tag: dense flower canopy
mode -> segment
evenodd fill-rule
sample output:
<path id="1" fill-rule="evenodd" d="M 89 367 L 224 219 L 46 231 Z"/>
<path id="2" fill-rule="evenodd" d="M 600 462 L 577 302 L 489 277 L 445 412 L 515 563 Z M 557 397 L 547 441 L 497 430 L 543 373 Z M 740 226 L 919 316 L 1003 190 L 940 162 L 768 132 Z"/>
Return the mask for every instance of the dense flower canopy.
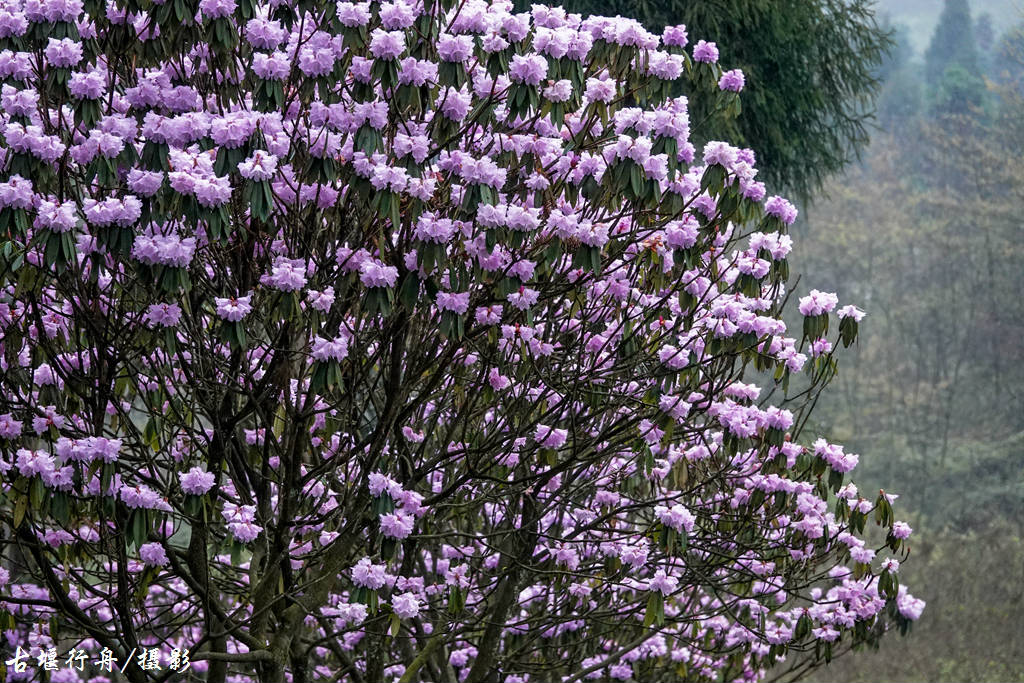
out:
<path id="1" fill-rule="evenodd" d="M 716 45 L 699 41 L 691 55 L 683 26 L 655 36 L 628 18 L 581 17 L 543 6 L 518 15 L 502 0 L 262 3 L 251 0 L 4 0 L 1 5 L 0 336 L 1 615 L 9 646 L 108 648 L 119 657 L 159 645 L 191 650 L 190 674 L 211 681 L 343 681 L 754 680 L 776 663 L 799 670 L 919 617 L 922 607 L 895 577 L 909 527 L 893 518 L 892 495 L 864 496 L 844 478 L 858 458 L 823 439 L 799 446 L 809 404 L 836 369 L 833 348 L 853 343 L 863 312 L 815 290 L 800 301 L 803 333 L 789 337 L 781 316 L 795 208 L 757 182 L 754 155 L 718 141 L 696 151 L 689 139 L 688 98 L 668 96 L 677 80 L 693 98 L 714 98 L 721 117 L 736 113 L 744 74 L 719 68 Z M 61 673 L 65 680 L 94 679 L 89 669 Z M 148 673 L 128 666 L 123 674 L 141 682 Z M 791 376 L 807 387 L 787 397 Z M 872 543 L 869 516 L 882 528 Z"/>

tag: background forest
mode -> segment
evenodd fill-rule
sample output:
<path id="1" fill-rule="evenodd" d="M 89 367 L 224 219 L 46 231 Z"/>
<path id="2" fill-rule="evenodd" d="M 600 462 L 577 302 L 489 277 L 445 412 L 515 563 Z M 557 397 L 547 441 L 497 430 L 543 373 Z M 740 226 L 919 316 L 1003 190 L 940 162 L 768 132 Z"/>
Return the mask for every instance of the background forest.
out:
<path id="1" fill-rule="evenodd" d="M 826 184 L 827 199 L 806 206 L 793 270 L 861 303 L 869 314 L 859 346 L 844 361 L 835 389 L 816 407 L 814 428 L 863 454 L 857 480 L 863 490 L 874 490 L 881 481 L 898 487 L 918 540 L 900 575 L 928 601 L 927 611 L 908 639 L 888 639 L 877 653 L 862 653 L 816 674 L 819 681 L 1024 681 L 1024 439 L 1024 244 L 1024 101 L 1024 29 L 1010 3 L 950 1 L 889 0 L 878 7 L 884 24 L 887 8 L 896 44 L 881 69 L 878 121 L 862 160 Z M 933 26 L 930 39 L 920 31 Z"/>

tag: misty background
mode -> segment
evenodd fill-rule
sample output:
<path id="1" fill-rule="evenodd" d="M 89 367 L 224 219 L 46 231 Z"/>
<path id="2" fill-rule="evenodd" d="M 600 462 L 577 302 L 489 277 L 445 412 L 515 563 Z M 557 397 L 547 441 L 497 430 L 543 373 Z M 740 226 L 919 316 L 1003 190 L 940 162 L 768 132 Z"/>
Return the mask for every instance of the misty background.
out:
<path id="1" fill-rule="evenodd" d="M 908 638 L 886 637 L 879 650 L 846 656 L 812 676 L 814 681 L 1024 681 L 1024 341 L 1024 10 L 1015 0 L 879 0 L 876 11 L 881 24 L 892 29 L 897 44 L 879 70 L 882 83 L 871 140 L 860 160 L 825 184 L 824 193 L 805 206 L 792 261 L 801 292 L 809 286 L 837 291 L 844 302 L 855 302 L 867 311 L 859 344 L 840 358 L 840 376 L 815 409 L 813 431 L 836 440 L 863 456 L 854 479 L 869 495 L 881 486 L 900 495 L 897 510 L 915 528 L 911 556 L 900 570 L 900 579 L 929 604 Z"/>

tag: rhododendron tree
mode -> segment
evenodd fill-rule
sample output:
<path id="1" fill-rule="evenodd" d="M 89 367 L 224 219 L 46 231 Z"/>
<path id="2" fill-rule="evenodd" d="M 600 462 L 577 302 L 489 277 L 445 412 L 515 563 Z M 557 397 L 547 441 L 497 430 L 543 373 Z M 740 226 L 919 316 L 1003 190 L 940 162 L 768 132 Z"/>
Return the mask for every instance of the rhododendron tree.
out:
<path id="1" fill-rule="evenodd" d="M 108 649 L 119 659 L 158 646 L 190 650 L 189 676 L 210 681 L 352 681 L 745 680 L 804 670 L 917 618 L 922 608 L 896 578 L 910 528 L 894 518 L 891 494 L 863 495 L 845 478 L 858 457 L 827 441 L 800 438 L 809 405 L 836 371 L 835 348 L 853 343 L 863 312 L 832 294 L 811 291 L 800 303 L 804 329 L 789 336 L 781 316 L 795 208 L 757 182 L 753 153 L 716 141 L 697 152 L 689 140 L 688 98 L 705 98 L 719 117 L 737 113 L 744 77 L 719 66 L 708 42 L 691 55 L 682 26 L 655 36 L 630 19 L 576 16 L 541 6 L 517 15 L 502 1 L 346 2 L 11 0 L 0 6 L 0 74 L 2 84 L 0 496 L 0 619 L 8 647 Z M 129 664 L 122 675 L 139 682 L 154 673 Z M 92 678 L 90 667 L 60 676 Z"/>

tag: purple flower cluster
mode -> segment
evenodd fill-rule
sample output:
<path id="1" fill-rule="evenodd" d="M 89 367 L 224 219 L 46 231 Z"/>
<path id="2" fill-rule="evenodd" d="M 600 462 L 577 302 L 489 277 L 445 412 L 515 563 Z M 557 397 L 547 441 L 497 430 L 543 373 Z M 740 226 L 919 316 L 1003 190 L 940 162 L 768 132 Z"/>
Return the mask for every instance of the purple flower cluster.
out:
<path id="1" fill-rule="evenodd" d="M 721 90 L 739 93 L 743 90 L 745 83 L 745 77 L 741 69 L 733 69 L 723 73 L 718 83 Z"/>
<path id="2" fill-rule="evenodd" d="M 470 296 L 469 292 L 456 293 L 444 292 L 438 292 L 436 300 L 436 304 L 439 310 L 444 311 L 450 311 L 460 315 L 464 315 L 468 311 Z"/>
<path id="3" fill-rule="evenodd" d="M 148 265 L 165 265 L 180 268 L 187 268 L 191 262 L 195 253 L 196 237 L 182 237 L 178 234 L 173 232 L 168 234 L 144 234 L 137 237 L 131 254 L 139 261 Z"/>
<path id="4" fill-rule="evenodd" d="M 100 201 L 88 199 L 83 203 L 83 210 L 86 219 L 90 224 L 98 226 L 115 225 L 127 227 L 136 223 L 141 216 L 142 209 L 141 202 L 136 198 L 129 195 L 122 199 L 110 198 Z"/>
<path id="5" fill-rule="evenodd" d="M 221 318 L 230 322 L 237 322 L 241 320 L 252 311 L 251 300 L 251 294 L 245 296 L 221 298 L 221 296 L 214 299 L 217 315 Z"/>
<path id="6" fill-rule="evenodd" d="M 119 496 L 122 502 L 126 507 L 134 509 L 141 509 L 160 510 L 168 512 L 172 510 L 166 499 L 164 498 L 144 484 L 137 484 L 133 486 L 125 484 L 119 490 Z"/>
<path id="7" fill-rule="evenodd" d="M 670 46 L 682 48 L 688 44 L 688 35 L 685 25 L 677 25 L 675 26 L 668 26 L 664 29 L 663 36 L 663 42 L 666 46 Z"/>
<path id="8" fill-rule="evenodd" d="M 380 261 L 371 258 L 364 261 L 359 268 L 361 282 L 368 287 L 394 287 L 397 281 L 398 273 L 397 268 L 387 265 Z"/>
<path id="9" fill-rule="evenodd" d="M 556 428 L 541 424 L 536 427 L 534 434 L 535 441 L 544 448 L 559 448 L 566 443 L 568 436 L 568 431 L 564 429 Z"/>
<path id="10" fill-rule="evenodd" d="M 239 173 L 245 178 L 256 181 L 264 181 L 272 179 L 276 174 L 278 158 L 274 155 L 258 151 L 244 161 L 238 164 Z"/>
<path id="11" fill-rule="evenodd" d="M 256 507 L 252 505 L 237 505 L 230 503 L 226 503 L 222 511 L 222 515 L 226 522 L 228 530 L 237 542 L 248 543 L 252 541 L 264 530 L 260 525 L 255 524 Z"/>
<path id="12" fill-rule="evenodd" d="M 203 207 L 217 207 L 229 201 L 231 196 L 231 186 L 229 177 L 218 177 L 213 172 L 213 160 L 209 154 L 176 153 L 171 152 L 171 169 L 183 168 L 188 170 L 171 170 L 168 174 L 169 183 L 172 189 L 180 194 L 193 196 Z"/>
<path id="13" fill-rule="evenodd" d="M 313 359 L 321 362 L 325 362 L 330 360 L 341 361 L 345 359 L 349 353 L 350 338 L 344 334 L 333 339 L 328 339 L 317 336 L 312 340 L 312 346 L 311 355 Z"/>
<path id="14" fill-rule="evenodd" d="M 306 284 L 308 280 L 306 263 L 301 259 L 291 259 L 284 257 L 278 257 L 271 266 L 270 272 L 261 276 L 261 283 L 271 288 L 286 292 L 301 290 Z"/>
<path id="15" fill-rule="evenodd" d="M 212 488 L 215 482 L 215 474 L 206 471 L 197 465 L 187 472 L 178 474 L 181 487 L 184 492 L 193 495 L 204 495 Z"/>
<path id="16" fill-rule="evenodd" d="M 371 34 L 370 51 L 373 56 L 379 59 L 388 60 L 395 60 L 405 52 L 405 35 L 404 31 L 386 31 L 382 29 L 376 29 Z"/>
<path id="17" fill-rule="evenodd" d="M 829 313 L 838 305 L 838 297 L 833 293 L 827 293 L 812 289 L 808 295 L 799 299 L 799 309 L 800 313 L 806 316 L 817 316 Z"/>
<path id="18" fill-rule="evenodd" d="M 139 556 L 146 565 L 158 567 L 167 565 L 169 561 L 164 548 L 159 542 L 150 542 L 142 545 L 139 549 Z"/>
<path id="19" fill-rule="evenodd" d="M 374 565 L 369 558 L 363 558 L 352 567 L 351 572 L 352 581 L 355 585 L 375 590 L 382 588 L 388 581 L 387 569 L 385 565 Z"/>
<path id="20" fill-rule="evenodd" d="M 60 202 L 45 200 L 40 202 L 33 224 L 36 228 L 46 229 L 58 233 L 68 232 L 75 228 L 79 220 L 76 207 L 72 202 Z"/>
<path id="21" fill-rule="evenodd" d="M 546 78 L 548 69 L 547 60 L 540 54 L 526 55 L 520 55 L 516 54 L 511 60 L 509 72 L 509 79 L 515 83 L 521 83 L 532 86 L 537 86 Z"/>
<path id="22" fill-rule="evenodd" d="M 152 328 L 161 327 L 173 327 L 177 326 L 181 319 L 182 312 L 181 308 L 177 304 L 169 303 L 156 303 L 149 306 L 142 318 L 146 325 Z"/>
<path id="23" fill-rule="evenodd" d="M 798 215 L 797 209 L 788 201 L 782 197 L 772 196 L 765 203 L 765 212 L 780 219 L 787 225 L 791 225 L 796 219 Z"/>
<path id="24" fill-rule="evenodd" d="M 69 38 L 58 40 L 50 38 L 44 52 L 47 62 L 52 66 L 65 68 L 74 66 L 82 60 L 83 54 L 82 44 Z"/>
<path id="25" fill-rule="evenodd" d="M 719 52 L 716 44 L 712 42 L 707 42 L 703 40 L 699 40 L 694 46 L 692 54 L 694 61 L 706 63 L 716 63 L 719 58 Z"/>

